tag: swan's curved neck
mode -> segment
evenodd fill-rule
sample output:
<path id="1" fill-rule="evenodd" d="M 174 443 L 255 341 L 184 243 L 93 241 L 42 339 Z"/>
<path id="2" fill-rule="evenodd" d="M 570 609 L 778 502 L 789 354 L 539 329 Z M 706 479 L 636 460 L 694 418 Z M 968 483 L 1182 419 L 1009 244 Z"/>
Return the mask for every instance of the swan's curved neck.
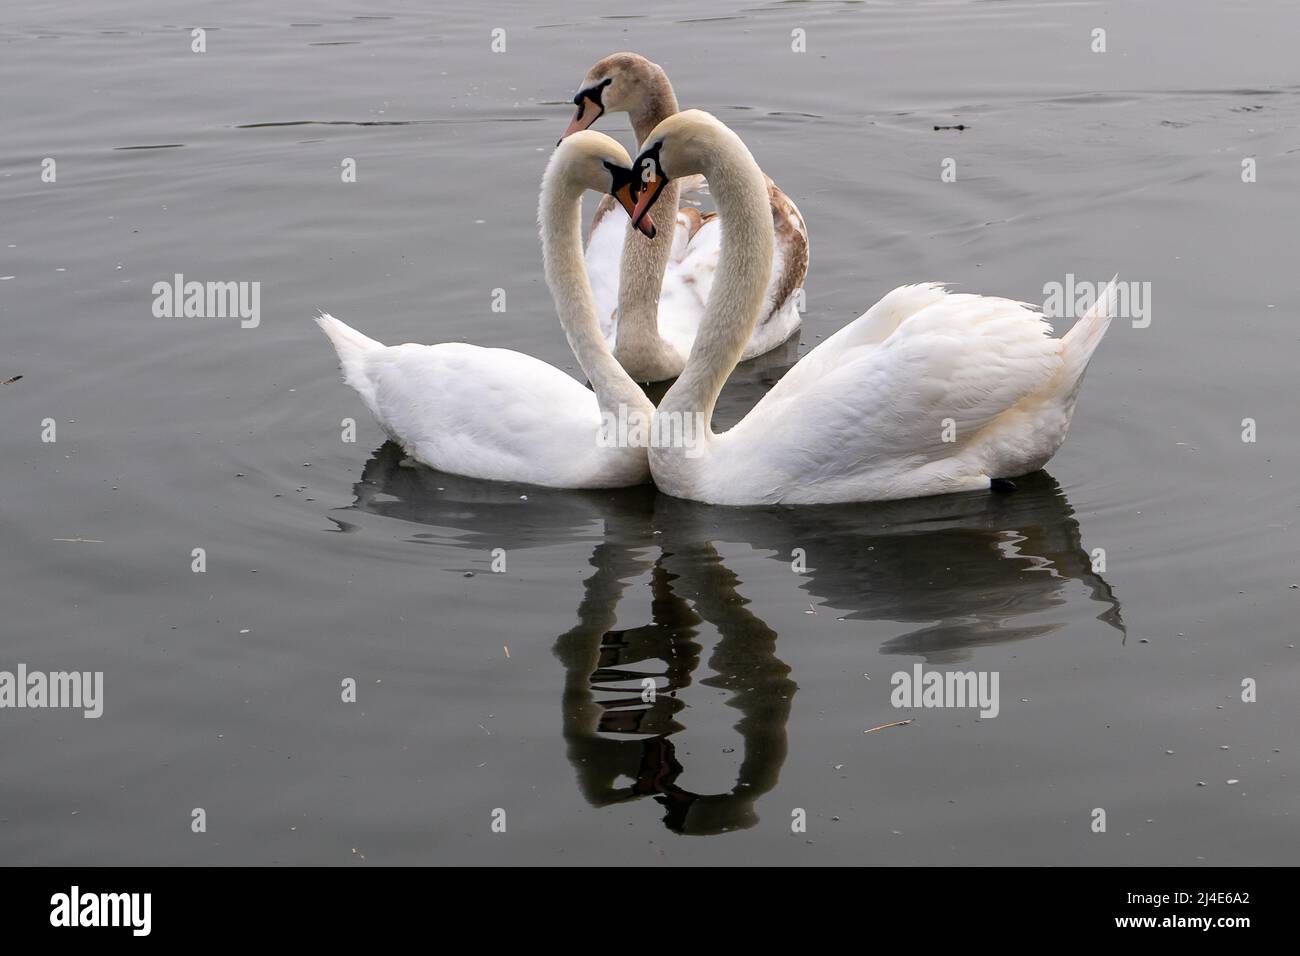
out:
<path id="1" fill-rule="evenodd" d="M 656 236 L 650 240 L 628 223 L 620 263 L 618 306 L 618 320 L 614 350 L 624 364 L 639 368 L 669 365 L 667 348 L 660 334 L 658 323 L 658 309 L 663 281 L 673 246 L 679 200 L 678 184 L 674 181 L 666 186 L 655 206 Z"/>
<path id="2" fill-rule="evenodd" d="M 656 236 L 649 240 L 628 223 L 620 263 L 617 338 L 614 352 L 625 364 L 642 369 L 673 366 L 658 327 L 658 304 L 664 277 L 673 246 L 679 202 L 679 186 L 671 181 L 664 189 L 655 205 Z M 678 104 L 668 78 L 662 70 L 656 68 L 643 76 L 646 93 L 629 115 L 638 144 L 643 143 L 658 124 L 678 111 Z"/>
<path id="3" fill-rule="evenodd" d="M 667 421 L 703 421 L 703 442 L 712 438 L 711 419 L 719 393 L 739 359 L 756 323 L 770 278 L 774 245 L 774 231 L 765 178 L 746 148 L 734 135 L 710 137 L 699 158 L 721 220 L 722 240 L 717 273 L 701 324 L 684 371 L 662 400 L 656 413 Z M 698 450 L 672 446 L 651 448 L 651 459 L 675 472 L 699 466 L 707 459 Z"/>
<path id="4" fill-rule="evenodd" d="M 629 110 L 629 116 L 638 145 L 643 145 L 648 136 L 660 122 L 679 111 L 679 106 L 670 82 L 665 72 L 657 67 L 642 76 L 646 94 L 640 97 L 635 109 Z"/>
<path id="5" fill-rule="evenodd" d="M 599 328 L 593 295 L 584 263 L 581 240 L 581 190 L 564 181 L 561 175 L 544 183 L 540 208 L 541 231 L 546 279 L 555 303 L 560 322 L 573 353 L 592 386 L 602 413 L 620 414 L 620 406 L 647 416 L 653 412 L 653 404 L 614 358 Z"/>

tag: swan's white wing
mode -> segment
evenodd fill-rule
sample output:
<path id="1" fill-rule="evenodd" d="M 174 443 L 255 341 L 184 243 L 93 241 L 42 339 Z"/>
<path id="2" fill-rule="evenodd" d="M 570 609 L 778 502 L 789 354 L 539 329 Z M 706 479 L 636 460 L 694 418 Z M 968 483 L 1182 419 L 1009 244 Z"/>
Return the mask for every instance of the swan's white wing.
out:
<path id="1" fill-rule="evenodd" d="M 669 262 L 660 299 L 659 326 L 661 335 L 676 346 L 682 355 L 689 354 L 703 317 L 716 275 L 722 244 L 722 226 L 719 218 L 713 217 L 704 220 L 681 253 Z M 787 340 L 800 323 L 793 296 L 795 280 L 801 284 L 806 268 L 806 246 L 792 250 L 779 244 L 774 253 L 773 273 L 759 318 L 741 360 L 761 355 Z M 786 259 L 790 255 L 798 256 L 796 264 Z"/>
<path id="2" fill-rule="evenodd" d="M 875 341 L 870 312 L 812 368 L 799 369 L 815 352 L 796 365 L 735 428 L 716 439 L 717 483 L 743 482 L 769 500 L 792 500 L 821 485 L 826 500 L 934 493 L 927 483 L 974 477 L 1001 462 L 988 460 L 989 448 L 997 445 L 999 418 L 1024 408 L 1037 413 L 1036 397 L 1049 393 L 1062 368 L 1060 341 L 1047 337 L 1049 327 L 1043 318 L 1020 303 L 989 297 L 947 294 L 903 319 L 883 341 Z M 993 448 L 997 455 L 1035 455 L 1039 449 Z M 1037 442 L 1043 431 L 1027 433 Z"/>
<path id="3" fill-rule="evenodd" d="M 948 294 L 941 284 L 926 283 L 899 287 L 888 293 L 865 313 L 840 329 L 809 352 L 784 376 L 778 386 L 791 394 L 828 373 L 865 345 L 878 345 L 894 332 L 903 321 L 926 307 L 945 300 Z"/>
<path id="4" fill-rule="evenodd" d="M 618 303 L 620 261 L 629 218 L 618 208 L 616 202 L 611 196 L 604 196 L 598 205 L 594 216 L 585 251 L 585 261 L 602 335 L 611 341 L 616 323 L 614 316 Z"/>
<path id="5" fill-rule="evenodd" d="M 595 394 L 562 371 L 523 353 L 456 343 L 429 346 L 413 344 L 369 349 L 344 361 L 348 382 L 358 388 L 383 429 L 413 457 L 434 468 L 469 477 L 561 487 L 602 487 L 632 484 L 639 480 L 634 457 L 597 445 L 601 419 Z"/>
<path id="6" fill-rule="evenodd" d="M 687 204 L 678 210 L 672 248 L 660 293 L 658 319 L 660 335 L 683 357 L 689 354 L 702 321 L 720 257 L 722 233 L 720 218 L 713 214 L 704 215 Z M 776 235 L 772 276 L 757 324 L 741 358 L 751 359 L 783 344 L 801 324 L 794 293 L 803 286 L 808 264 L 808 239 L 803 218 L 794 204 L 768 177 L 767 181 Z M 618 299 L 620 261 L 627 223 L 617 212 L 613 198 L 605 196 L 598 205 L 586 250 L 586 261 L 603 335 L 612 342 Z M 681 179 L 682 193 L 707 194 L 707 184 L 700 175 Z"/>
<path id="7" fill-rule="evenodd" d="M 715 228 L 702 245 L 712 247 L 712 261 L 704 271 L 700 266 L 709 250 L 696 245 L 693 239 L 701 217 L 697 211 L 686 206 L 678 212 L 672 247 L 660 297 L 659 316 L 662 335 L 681 347 L 681 355 L 687 355 L 699 324 L 717 260 L 717 246 L 719 234 Z M 621 258 L 629 221 L 611 197 L 605 197 L 597 207 L 585 253 L 585 260 L 602 333 L 611 343 L 616 326 Z"/>
<path id="8" fill-rule="evenodd" d="M 762 355 L 788 340 L 801 324 L 796 294 L 803 286 L 808 266 L 808 242 L 805 224 L 797 206 L 767 177 L 768 189 L 776 236 L 772 272 L 758 320 L 741 357 L 742 361 Z M 704 219 L 683 250 L 669 264 L 660 301 L 659 322 L 661 335 L 673 343 L 682 355 L 688 354 L 698 331 L 712 287 L 721 253 L 722 227 L 720 218 L 714 216 Z"/>
<path id="9" fill-rule="evenodd" d="M 433 466 L 465 475 L 553 483 L 539 479 L 563 471 L 563 458 L 593 443 L 600 420 L 595 395 L 559 369 L 519 352 L 454 343 L 430 346 L 409 344 L 370 353 L 367 370 L 373 383 L 377 416 L 413 456 Z"/>
<path id="10" fill-rule="evenodd" d="M 707 218 L 697 227 L 688 219 L 684 225 L 679 213 L 679 233 L 689 241 L 683 241 L 679 249 L 675 243 L 674 254 L 666 270 L 660 297 L 658 317 L 660 335 L 674 346 L 683 357 L 689 354 L 703 317 L 716 272 L 721 244 L 721 225 L 716 217 Z"/>

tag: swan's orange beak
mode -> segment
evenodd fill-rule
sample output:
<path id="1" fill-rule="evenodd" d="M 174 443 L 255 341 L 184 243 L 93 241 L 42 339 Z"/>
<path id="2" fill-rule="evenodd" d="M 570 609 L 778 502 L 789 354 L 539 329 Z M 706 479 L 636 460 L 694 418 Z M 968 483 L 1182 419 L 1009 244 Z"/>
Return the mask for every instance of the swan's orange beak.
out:
<path id="1" fill-rule="evenodd" d="M 647 166 L 640 179 L 639 195 L 635 206 L 631 214 L 633 224 L 639 227 L 643 219 L 648 218 L 649 210 L 654 204 L 668 181 L 665 177 L 659 175 L 657 166 L 652 164 Z"/>
<path id="2" fill-rule="evenodd" d="M 587 96 L 579 96 L 576 113 L 561 136 L 560 141 L 576 132 L 589 128 L 599 117 L 603 112 L 602 106 Z"/>
<path id="3" fill-rule="evenodd" d="M 636 215 L 637 205 L 637 194 L 633 191 L 632 183 L 628 182 L 615 189 L 612 194 L 632 219 L 634 226 L 649 239 L 653 239 L 656 234 L 656 227 L 648 213 L 641 213 L 639 220 Z"/>

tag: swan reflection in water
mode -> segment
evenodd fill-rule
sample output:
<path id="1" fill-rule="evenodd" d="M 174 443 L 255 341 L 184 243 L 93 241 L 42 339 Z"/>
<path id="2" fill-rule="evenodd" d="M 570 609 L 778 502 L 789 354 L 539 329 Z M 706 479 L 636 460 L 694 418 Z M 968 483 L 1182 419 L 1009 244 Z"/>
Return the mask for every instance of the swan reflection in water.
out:
<path id="1" fill-rule="evenodd" d="M 798 685 L 777 652 L 777 633 L 751 611 L 742 581 L 725 565 L 715 543 L 743 544 L 788 565 L 796 547 L 807 552 L 807 572 L 791 576 L 791 599 L 839 610 L 845 619 L 902 622 L 910 629 L 882 644 L 881 651 L 947 667 L 969 659 L 976 647 L 1046 635 L 1063 627 L 1064 619 L 1041 620 L 1041 613 L 1067 604 L 1074 581 L 1102 608 L 1096 617 L 1124 636 L 1119 604 L 1107 582 L 1094 572 L 1071 507 L 1056 481 L 1043 471 L 1020 480 L 1014 495 L 979 493 L 883 503 L 789 508 L 718 508 L 661 496 L 652 487 L 580 493 L 483 482 L 401 465 L 401 450 L 388 442 L 367 462 L 352 508 L 454 532 L 440 541 L 473 551 L 530 549 L 596 538 L 574 626 L 555 640 L 554 651 L 564 669 L 561 730 L 580 790 L 591 806 L 604 806 L 650 797 L 664 807 L 663 824 L 678 834 L 712 834 L 751 827 L 758 821 L 756 802 L 776 785 L 787 751 L 786 726 Z M 723 690 L 741 717 L 735 726 L 742 755 L 732 788 L 723 792 L 696 793 L 672 739 L 684 730 L 683 713 L 706 689 Z M 707 626 L 718 635 L 702 678 L 700 631 Z M 649 600 L 633 585 L 649 577 Z M 654 693 L 642 693 L 646 677 L 654 681 Z"/>

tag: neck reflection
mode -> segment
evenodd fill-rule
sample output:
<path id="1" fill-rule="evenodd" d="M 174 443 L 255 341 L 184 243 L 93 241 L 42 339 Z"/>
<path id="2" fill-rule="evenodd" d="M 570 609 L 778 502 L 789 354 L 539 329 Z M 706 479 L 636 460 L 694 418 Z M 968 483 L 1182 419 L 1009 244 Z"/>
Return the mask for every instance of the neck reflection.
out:
<path id="1" fill-rule="evenodd" d="M 775 786 L 787 752 L 786 726 L 796 686 L 788 666 L 776 656 L 776 632 L 751 613 L 737 590 L 738 580 L 707 541 L 688 544 L 683 554 L 662 552 L 651 568 L 651 624 L 624 630 L 612 629 L 613 611 L 629 582 L 645 571 L 598 546 L 592 558 L 596 572 L 586 582 L 577 626 L 556 640 L 555 652 L 565 667 L 562 731 L 584 797 L 595 807 L 650 797 L 665 808 L 664 825 L 678 833 L 712 835 L 757 824 L 756 801 Z M 686 729 L 677 719 L 687 706 L 681 695 L 691 686 L 703 649 L 696 639 L 701 622 L 709 622 L 719 635 L 707 664 L 713 675 L 700 684 L 728 692 L 728 703 L 743 715 L 734 728 L 741 740 L 742 758 L 733 787 L 723 792 L 701 793 L 680 784 L 684 769 L 671 736 Z M 647 678 L 654 683 L 653 694 L 644 687 Z"/>

